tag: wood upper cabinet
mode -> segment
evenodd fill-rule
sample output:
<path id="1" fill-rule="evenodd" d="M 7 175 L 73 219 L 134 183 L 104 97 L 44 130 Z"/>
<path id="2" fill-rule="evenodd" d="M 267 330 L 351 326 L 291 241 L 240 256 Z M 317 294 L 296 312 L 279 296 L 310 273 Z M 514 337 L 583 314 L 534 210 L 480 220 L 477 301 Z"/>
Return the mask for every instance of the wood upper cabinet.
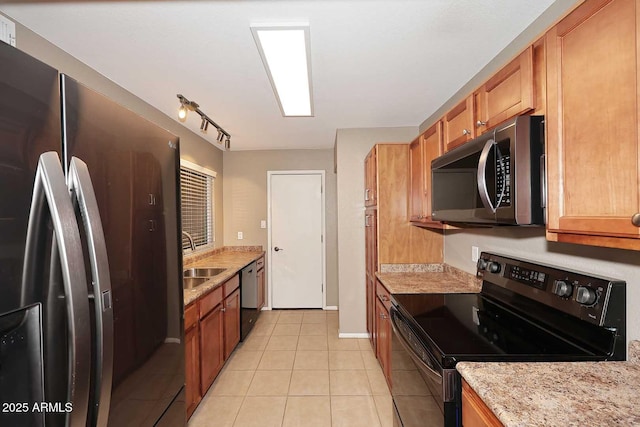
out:
<path id="1" fill-rule="evenodd" d="M 365 191 L 364 196 L 365 202 L 365 206 L 373 206 L 377 205 L 377 188 L 378 184 L 377 179 L 377 150 L 375 146 L 365 158 Z"/>
<path id="2" fill-rule="evenodd" d="M 533 56 L 533 45 L 523 52 L 493 76 L 474 93 L 474 98 L 476 105 L 476 121 L 477 135 L 512 117 L 534 109 L 534 79 Z"/>
<path id="3" fill-rule="evenodd" d="M 634 249 L 640 249 L 640 228 L 632 222 L 634 218 L 640 219 L 640 175 L 638 133 L 638 78 L 638 2 L 634 0 L 587 0 L 548 32 L 546 36 L 547 62 L 547 135 L 548 213 L 547 238 L 551 240 Z"/>
<path id="4" fill-rule="evenodd" d="M 476 125 L 474 105 L 474 96 L 470 95 L 446 114 L 442 120 L 443 124 L 444 145 L 445 151 L 449 151 L 454 148 L 472 139 L 476 136 Z"/>
<path id="5" fill-rule="evenodd" d="M 227 360 L 240 341 L 240 289 L 236 288 L 231 294 L 226 297 L 223 303 L 224 337 L 224 359 Z"/>
<path id="6" fill-rule="evenodd" d="M 417 139 L 410 144 L 410 190 L 409 194 L 410 210 L 410 221 L 416 225 L 434 228 L 443 228 L 443 223 L 431 220 L 431 161 L 443 154 L 442 149 L 442 122 L 439 121 L 428 129 Z"/>
<path id="7" fill-rule="evenodd" d="M 503 425 L 493 413 L 480 398 L 464 379 L 462 381 L 462 425 L 465 427 L 502 427 Z"/>

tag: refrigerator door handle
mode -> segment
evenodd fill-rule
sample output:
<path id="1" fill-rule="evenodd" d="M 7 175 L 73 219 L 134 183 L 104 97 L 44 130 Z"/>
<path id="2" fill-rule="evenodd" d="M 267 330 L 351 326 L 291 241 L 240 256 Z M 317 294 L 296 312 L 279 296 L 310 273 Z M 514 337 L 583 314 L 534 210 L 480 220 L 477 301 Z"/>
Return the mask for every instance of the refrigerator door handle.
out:
<path id="1" fill-rule="evenodd" d="M 67 321 L 69 369 L 67 381 L 67 402 L 72 404 L 73 410 L 67 413 L 66 425 L 73 427 L 84 427 L 87 423 L 88 406 L 90 387 L 91 353 L 91 335 L 86 276 L 81 241 L 77 222 L 65 180 L 60 160 L 56 152 L 41 153 L 36 171 L 26 241 L 21 299 L 24 306 L 39 301 L 38 279 L 43 268 L 42 255 L 46 249 L 48 217 L 44 208 L 47 204 L 53 226 L 55 247 L 53 252 L 59 256 L 66 304 Z"/>
<path id="2" fill-rule="evenodd" d="M 90 413 L 90 425 L 101 426 L 106 426 L 109 414 L 112 384 L 114 327 L 110 275 L 105 239 L 97 202 L 89 171 L 86 163 L 76 157 L 72 157 L 67 178 L 67 185 L 72 194 L 73 201 L 79 208 L 87 240 L 88 253 L 91 267 L 95 321 L 95 346 L 96 350 L 95 365 L 94 399 Z"/>

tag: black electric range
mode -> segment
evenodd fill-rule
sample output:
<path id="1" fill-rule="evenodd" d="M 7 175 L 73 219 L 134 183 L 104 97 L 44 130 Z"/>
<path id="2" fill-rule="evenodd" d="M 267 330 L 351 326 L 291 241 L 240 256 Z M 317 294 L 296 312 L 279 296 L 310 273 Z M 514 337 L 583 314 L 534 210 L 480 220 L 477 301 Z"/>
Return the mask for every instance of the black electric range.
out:
<path id="1" fill-rule="evenodd" d="M 411 427 L 429 425 L 461 426 L 461 392 L 460 377 L 454 368 L 458 361 L 593 361 L 625 359 L 626 284 L 622 281 L 575 272 L 484 252 L 478 262 L 477 276 L 483 279 L 482 292 L 477 294 L 440 294 L 392 295 L 391 322 L 394 330 L 392 346 L 392 390 L 397 426 Z"/>

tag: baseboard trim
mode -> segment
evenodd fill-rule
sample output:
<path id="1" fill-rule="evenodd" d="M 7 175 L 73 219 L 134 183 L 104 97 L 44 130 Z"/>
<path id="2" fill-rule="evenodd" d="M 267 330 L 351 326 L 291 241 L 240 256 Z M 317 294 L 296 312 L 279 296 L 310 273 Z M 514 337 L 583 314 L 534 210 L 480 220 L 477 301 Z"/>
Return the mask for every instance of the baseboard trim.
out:
<path id="1" fill-rule="evenodd" d="M 366 333 L 339 333 L 338 336 L 340 338 L 344 338 L 359 339 L 364 338 L 368 339 L 370 334 Z"/>
<path id="2" fill-rule="evenodd" d="M 180 344 L 181 342 L 182 341 L 178 338 L 166 338 L 165 341 L 165 343 L 170 344 Z"/>
<path id="3" fill-rule="evenodd" d="M 329 311 L 336 311 L 338 310 L 338 306 L 326 306 L 322 309 L 324 310 Z"/>

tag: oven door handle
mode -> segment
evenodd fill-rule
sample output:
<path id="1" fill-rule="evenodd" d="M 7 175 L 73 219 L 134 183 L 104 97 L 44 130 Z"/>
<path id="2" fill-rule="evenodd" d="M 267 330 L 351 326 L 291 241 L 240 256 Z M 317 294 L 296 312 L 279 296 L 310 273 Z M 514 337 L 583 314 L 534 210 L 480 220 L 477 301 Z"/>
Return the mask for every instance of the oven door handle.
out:
<path id="1" fill-rule="evenodd" d="M 494 207 L 489 197 L 486 178 L 486 169 L 489 153 L 491 149 L 496 143 L 494 139 L 489 139 L 486 143 L 481 152 L 478 164 L 477 175 L 477 183 L 479 195 L 484 207 L 494 213 L 496 213 L 496 207 Z"/>
<path id="2" fill-rule="evenodd" d="M 431 366 L 426 363 L 422 358 L 417 356 L 411 345 L 407 342 L 407 338 L 405 337 L 397 323 L 403 320 L 398 320 L 399 316 L 396 309 L 392 307 L 390 314 L 392 328 L 400 343 L 410 356 L 420 367 L 424 368 L 425 372 L 434 376 L 437 383 L 442 385 L 442 374 L 438 372 Z M 403 323 L 406 327 L 411 328 L 404 321 Z"/>

